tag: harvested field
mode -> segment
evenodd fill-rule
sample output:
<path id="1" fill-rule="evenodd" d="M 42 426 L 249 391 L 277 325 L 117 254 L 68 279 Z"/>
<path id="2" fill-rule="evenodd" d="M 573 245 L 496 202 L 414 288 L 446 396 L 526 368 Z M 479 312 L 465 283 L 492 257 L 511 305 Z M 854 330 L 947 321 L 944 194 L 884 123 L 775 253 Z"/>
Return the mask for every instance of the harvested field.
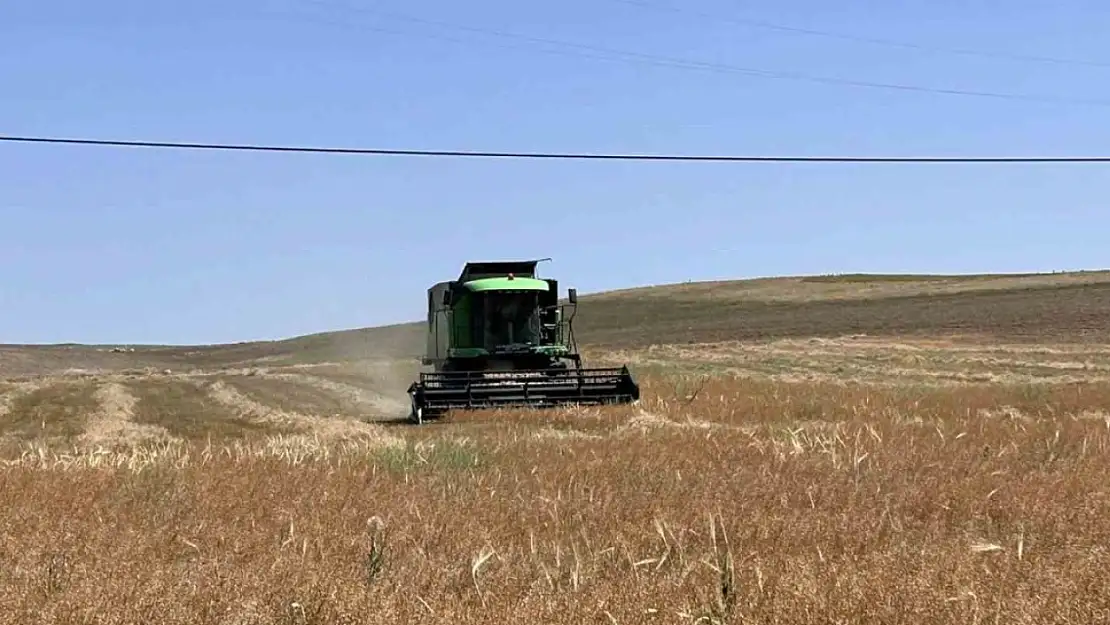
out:
<path id="1" fill-rule="evenodd" d="M 867 337 L 844 337 L 835 339 L 819 338 L 652 346 L 648 348 L 620 350 L 589 349 L 588 355 L 595 362 L 608 364 L 629 363 L 638 371 L 679 371 L 708 375 L 722 374 L 782 380 L 801 380 L 898 385 L 933 385 L 946 386 L 982 383 L 1018 385 L 1074 384 L 1092 382 L 1110 382 L 1110 344 L 1034 344 L 922 339 L 875 339 Z"/>
<path id="2" fill-rule="evenodd" d="M 923 295 L 919 294 L 791 301 L 753 300 L 720 296 L 708 300 L 665 291 L 659 295 L 631 299 L 621 306 L 615 298 L 594 305 L 581 298 L 582 322 L 576 325 L 580 340 L 598 347 L 623 348 L 652 344 L 698 343 L 808 337 L 836 337 L 857 334 L 891 337 L 971 336 L 981 340 L 1036 343 L 1044 341 L 1110 343 L 1110 282 L 1051 287 L 970 290 Z"/>

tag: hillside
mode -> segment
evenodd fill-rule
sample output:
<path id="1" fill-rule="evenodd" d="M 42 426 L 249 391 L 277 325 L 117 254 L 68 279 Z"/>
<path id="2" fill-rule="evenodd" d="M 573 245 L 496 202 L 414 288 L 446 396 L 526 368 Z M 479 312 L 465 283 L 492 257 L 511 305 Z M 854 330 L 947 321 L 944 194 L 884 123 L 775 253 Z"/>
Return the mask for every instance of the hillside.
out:
<path id="1" fill-rule="evenodd" d="M 852 335 L 893 336 L 968 335 L 990 340 L 1079 342 L 1110 341 L 1110 271 L 1049 274 L 948 276 L 862 275 L 797 277 L 676 284 L 581 295 L 575 324 L 577 339 L 585 346 L 628 349 L 655 344 L 690 343 Z M 109 348 L 75 345 L 48 346 L 0 346 L 0 375 L 35 375 L 72 369 L 110 371 L 140 368 L 171 369 L 303 364 L 418 357 L 423 347 L 423 323 L 412 323 L 320 333 L 283 340 L 206 346 L 158 347 L 133 346 L 134 351 L 116 353 Z"/>
<path id="2" fill-rule="evenodd" d="M 832 337 L 857 334 L 887 337 L 960 336 L 1000 341 L 1110 342 L 1110 272 L 1014 276 L 835 276 L 688 284 L 608 293 L 581 299 L 582 321 L 575 326 L 581 341 L 595 346 L 630 348 L 649 344 L 700 343 L 733 340 L 762 340 L 807 337 Z"/>

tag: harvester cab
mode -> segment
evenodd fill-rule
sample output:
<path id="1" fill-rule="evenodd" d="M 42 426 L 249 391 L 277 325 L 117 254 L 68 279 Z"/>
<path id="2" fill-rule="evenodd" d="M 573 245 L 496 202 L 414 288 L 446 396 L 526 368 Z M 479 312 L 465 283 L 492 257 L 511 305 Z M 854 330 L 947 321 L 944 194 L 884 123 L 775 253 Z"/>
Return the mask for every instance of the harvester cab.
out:
<path id="1" fill-rule="evenodd" d="M 568 291 L 568 303 L 560 303 L 558 280 L 536 276 L 537 259 L 525 261 L 468 262 L 457 279 L 433 284 L 427 292 L 426 351 L 421 363 L 428 368 L 408 389 L 412 404 L 411 419 L 418 423 L 451 410 L 514 406 L 542 408 L 578 404 L 590 405 L 633 402 L 639 399 L 639 388 L 626 367 L 584 369 L 571 325 L 578 305 L 575 288 Z"/>

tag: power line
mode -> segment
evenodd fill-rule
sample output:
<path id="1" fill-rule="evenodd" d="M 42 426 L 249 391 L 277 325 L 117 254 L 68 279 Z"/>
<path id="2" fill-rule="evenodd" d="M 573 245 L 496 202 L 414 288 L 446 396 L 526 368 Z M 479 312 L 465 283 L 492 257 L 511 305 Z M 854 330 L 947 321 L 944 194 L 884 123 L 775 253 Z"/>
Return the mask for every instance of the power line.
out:
<path id="1" fill-rule="evenodd" d="M 1099 107 L 1110 106 L 1110 101 L 1056 96 L 945 88 L 831 77 L 798 72 L 773 70 L 650 54 L 531 36 L 499 30 L 457 24 L 388 11 L 384 11 L 322 0 L 301 0 L 305 4 L 328 9 L 340 9 L 350 12 L 468 32 L 490 36 L 565 48 L 565 52 L 578 51 L 578 56 L 598 58 L 597 53 L 612 55 L 608 60 L 630 61 L 666 67 L 748 75 L 768 78 L 863 88 L 1022 101 L 1063 104 L 1080 104 Z M 582 55 L 581 50 L 595 53 Z M 422 33 L 417 36 L 430 36 Z M 544 52 L 557 52 L 551 49 Z"/>
<path id="2" fill-rule="evenodd" d="M 994 51 L 928 45 L 882 38 L 869 37 L 831 31 L 799 27 L 760 20 L 727 16 L 681 7 L 642 0 L 611 0 L 619 3 L 659 11 L 693 15 L 710 20 L 730 23 L 762 29 L 836 39 L 889 47 L 944 53 L 958 55 L 1001 59 L 1005 60 L 1109 68 L 1110 62 L 1106 62 Z"/>
<path id="3" fill-rule="evenodd" d="M 806 162 L 829 163 L 1085 163 L 1110 162 L 1110 156 L 819 156 L 731 155 L 702 155 L 554 152 L 483 151 L 299 146 L 250 144 L 206 143 L 49 137 L 0 135 L 0 142 L 10 143 L 63 144 L 91 146 L 136 147 L 170 149 L 337 154 L 481 158 L 576 160 L 655 161 L 733 162 Z"/>

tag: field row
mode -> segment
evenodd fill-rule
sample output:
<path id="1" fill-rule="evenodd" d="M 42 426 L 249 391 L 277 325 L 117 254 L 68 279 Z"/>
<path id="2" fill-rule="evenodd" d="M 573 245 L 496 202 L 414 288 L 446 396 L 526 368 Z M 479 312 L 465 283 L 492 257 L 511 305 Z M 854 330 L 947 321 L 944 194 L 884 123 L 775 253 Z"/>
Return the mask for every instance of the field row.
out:
<path id="1" fill-rule="evenodd" d="M 73 442 L 92 445 L 136 444 L 182 440 L 242 438 L 254 435 L 307 432 L 329 436 L 356 434 L 365 428 L 366 422 L 398 419 L 408 412 L 403 393 L 386 396 L 372 389 L 366 378 L 345 381 L 341 374 L 291 368 L 277 371 L 250 370 L 202 374 L 172 374 L 57 376 L 0 383 L 0 433 L 7 442 Z"/>

